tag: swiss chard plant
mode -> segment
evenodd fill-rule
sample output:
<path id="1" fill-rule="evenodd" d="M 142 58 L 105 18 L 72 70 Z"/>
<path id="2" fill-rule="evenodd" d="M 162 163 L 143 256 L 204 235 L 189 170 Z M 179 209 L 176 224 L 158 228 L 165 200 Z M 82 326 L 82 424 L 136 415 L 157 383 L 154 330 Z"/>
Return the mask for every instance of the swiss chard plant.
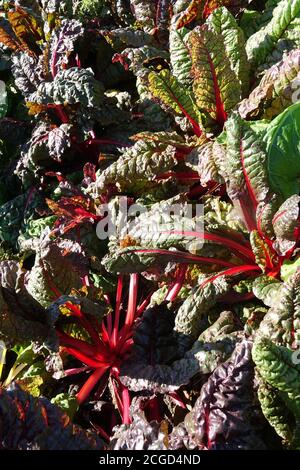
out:
<path id="1" fill-rule="evenodd" d="M 159 0 L 5 1 L 0 2 L 0 422 L 0 449 L 220 450 L 300 449 L 300 255 L 300 0 L 241 1 L 237 0 Z"/>

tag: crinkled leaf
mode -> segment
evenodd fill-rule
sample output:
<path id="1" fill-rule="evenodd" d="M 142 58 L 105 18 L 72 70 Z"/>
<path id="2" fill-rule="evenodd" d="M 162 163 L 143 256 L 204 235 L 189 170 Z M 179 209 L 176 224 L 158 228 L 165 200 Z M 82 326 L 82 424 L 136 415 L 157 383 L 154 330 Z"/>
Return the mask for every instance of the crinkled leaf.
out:
<path id="1" fill-rule="evenodd" d="M 255 228 L 255 213 L 258 203 L 266 198 L 269 191 L 268 176 L 266 166 L 266 156 L 263 146 L 259 140 L 257 135 L 250 127 L 247 122 L 243 121 L 237 113 L 234 112 L 226 124 L 227 138 L 227 150 L 226 159 L 221 168 L 224 178 L 227 183 L 228 192 L 231 199 L 235 202 L 240 205 L 246 222 L 251 229 Z"/>
<path id="2" fill-rule="evenodd" d="M 257 226 L 263 234 L 271 240 L 275 238 L 273 223 L 273 218 L 275 214 L 280 206 L 281 202 L 281 198 L 278 194 L 272 193 L 265 199 L 258 204 L 256 212 L 256 216 Z"/>
<path id="3" fill-rule="evenodd" d="M 283 281 L 287 281 L 291 275 L 292 276 L 300 267 L 300 258 L 298 258 L 296 259 L 291 261 L 287 260 L 284 261 L 281 267 L 281 273 L 280 271 L 281 278 Z"/>
<path id="4" fill-rule="evenodd" d="M 187 263 L 203 265 L 203 259 L 183 251 L 152 248 L 147 248 L 136 246 L 113 251 L 102 259 L 102 263 L 105 267 L 107 271 L 114 273 L 131 273 L 138 272 L 142 273 L 150 268 L 157 268 L 160 270 L 165 269 L 168 262 L 179 263 Z M 171 245 L 175 243 L 170 239 L 169 242 Z"/>
<path id="5" fill-rule="evenodd" d="M 182 354 L 182 358 L 176 359 L 179 354 L 178 341 L 183 338 L 185 344 L 191 340 L 181 335 L 172 335 L 172 329 L 174 325 L 174 317 L 171 311 L 167 309 L 166 302 L 160 305 L 149 309 L 145 313 L 145 321 L 140 322 L 137 327 L 134 339 L 134 347 L 128 362 L 124 363 L 121 372 L 123 382 L 131 389 L 136 391 L 149 389 L 158 392 L 174 391 L 182 385 L 187 383 L 197 373 L 209 373 L 223 360 L 231 353 L 237 340 L 235 334 L 236 326 L 233 314 L 229 312 L 222 312 L 217 320 L 200 335 L 197 341 L 195 341 L 190 350 Z"/>
<path id="6" fill-rule="evenodd" d="M 220 277 L 214 281 L 209 283 L 204 286 L 195 287 L 192 292 L 187 298 L 179 309 L 175 319 L 175 332 L 186 337 L 191 341 L 196 339 L 205 328 L 207 325 L 207 314 L 215 304 L 218 298 L 230 290 L 230 284 L 222 277 Z"/>
<path id="7" fill-rule="evenodd" d="M 33 341 L 41 344 L 45 343 L 50 348 L 57 349 L 57 341 L 52 325 L 51 317 L 31 295 L 26 289 L 25 284 L 25 272 L 20 267 L 17 262 L 11 261 L 4 261 L 0 263 L 0 282 L 1 286 L 0 299 L 0 336 L 7 345 L 24 344 Z"/>
<path id="8" fill-rule="evenodd" d="M 258 408 L 254 401 L 253 384 L 254 370 L 251 358 L 251 342 L 245 340 L 237 345 L 231 357 L 225 363 L 218 366 L 203 387 L 191 413 L 185 417 L 185 426 L 190 438 L 199 449 L 219 450 L 250 450 L 265 449 L 261 426 L 258 418 Z"/>
<path id="9" fill-rule="evenodd" d="M 156 98 L 166 109 L 170 109 L 177 114 L 186 117 L 193 127 L 194 132 L 197 136 L 201 136 L 201 117 L 198 111 L 191 94 L 168 70 L 164 70 L 159 73 L 151 72 L 148 77 L 149 85 L 149 89 L 155 99 Z"/>
<path id="10" fill-rule="evenodd" d="M 193 158 L 193 154 L 198 154 L 198 171 L 201 184 L 205 185 L 211 181 L 215 181 L 221 183 L 225 182 L 220 173 L 220 167 L 225 159 L 225 147 L 216 141 L 212 141 L 204 144 L 191 152 L 187 158 L 187 163 L 192 156 Z"/>
<path id="11" fill-rule="evenodd" d="M 126 48 L 139 48 L 150 45 L 155 43 L 152 35 L 140 30 L 134 30 L 129 27 L 125 28 L 118 28 L 111 30 L 105 30 L 101 31 L 101 33 L 108 43 L 112 46 L 114 50 L 122 52 Z M 125 58 L 126 51 L 124 56 Z"/>
<path id="12" fill-rule="evenodd" d="M 12 71 L 14 75 L 16 85 L 22 93 L 26 98 L 32 93 L 34 93 L 42 81 L 42 71 L 41 67 L 36 58 L 33 57 L 25 53 L 16 53 L 12 55 Z"/>
<path id="13" fill-rule="evenodd" d="M 43 122 L 36 126 L 29 141 L 24 147 L 21 158 L 18 163 L 16 170 L 17 175 L 22 179 L 24 183 L 31 182 L 32 177 L 37 175 L 40 169 L 44 167 L 49 167 L 49 155 L 53 161 L 61 162 L 64 153 L 71 145 L 71 132 L 72 126 L 69 124 L 62 124 L 58 127 L 52 126 Z"/>
<path id="14" fill-rule="evenodd" d="M 1 27 L 0 28 L 0 43 L 5 46 L 9 48 L 10 50 L 18 52 L 24 50 L 29 54 L 31 54 L 31 52 L 26 45 L 22 45 L 14 35 L 9 33 L 5 28 Z"/>
<path id="15" fill-rule="evenodd" d="M 43 105 L 53 104 L 62 105 L 67 103 L 71 105 L 79 104 L 83 107 L 99 107 L 103 99 L 103 95 L 104 89 L 102 84 L 94 78 L 94 75 L 91 69 L 86 69 L 73 67 L 66 70 L 61 70 L 57 74 L 52 82 L 44 82 L 39 85 L 37 91 L 28 97 L 28 101 Z"/>
<path id="16" fill-rule="evenodd" d="M 188 2 L 185 2 L 183 5 L 184 10 L 182 12 L 181 3 L 179 7 L 176 5 L 177 14 L 178 13 L 180 13 L 180 15 L 176 22 L 175 27 L 176 25 L 176 29 L 180 29 L 197 19 L 200 19 L 202 15 L 204 6 L 205 4 L 205 0 L 192 0 Z"/>
<path id="17" fill-rule="evenodd" d="M 283 397 L 285 401 L 296 415 L 299 420 L 300 415 L 300 382 L 299 378 L 300 372 L 300 366 L 293 358 L 293 352 L 289 349 L 283 346 L 279 346 L 274 343 L 267 337 L 259 337 L 254 344 L 252 355 L 258 369 L 259 373 L 267 383 L 284 394 Z M 289 402 L 293 400 L 293 404 Z"/>
<path id="18" fill-rule="evenodd" d="M 284 255 L 294 248 L 296 244 L 299 237 L 298 230 L 299 232 L 299 206 L 300 198 L 297 194 L 287 199 L 280 207 L 276 213 L 273 218 L 273 223 L 274 231 L 276 236 L 276 240 L 273 246 L 279 254 Z"/>
<path id="19" fill-rule="evenodd" d="M 156 3 L 151 0 L 130 0 L 132 10 L 137 22 L 141 25 L 144 30 L 149 33 L 152 34 L 164 35 L 167 31 L 169 25 L 170 19 L 170 12 L 171 4 L 170 0 L 158 0 Z"/>
<path id="20" fill-rule="evenodd" d="M 282 61 L 274 65 L 268 70 L 264 74 L 258 86 L 253 90 L 248 98 L 242 101 L 239 107 L 239 113 L 244 119 L 259 116 L 265 119 L 272 119 L 283 111 L 294 102 L 297 91 L 297 85 L 300 75 L 300 49 L 296 49 L 283 56 Z"/>
<path id="21" fill-rule="evenodd" d="M 259 380 L 258 396 L 261 406 L 263 414 L 276 431 L 278 435 L 286 441 L 291 441 L 293 433 L 291 424 L 292 420 L 292 415 L 285 405 L 284 401 L 281 397 L 279 392 L 263 380 Z"/>
<path id="22" fill-rule="evenodd" d="M 250 235 L 250 241 L 256 264 L 260 267 L 263 272 L 266 272 L 267 268 L 270 268 L 273 264 L 274 253 L 270 248 L 267 243 L 260 235 L 257 230 L 253 230 Z"/>
<path id="23" fill-rule="evenodd" d="M 66 393 L 62 393 L 55 396 L 55 397 L 51 399 L 51 403 L 58 406 L 67 414 L 70 419 L 74 419 L 73 418 L 78 409 L 79 405 L 77 400 L 75 396 L 70 395 Z"/>
<path id="24" fill-rule="evenodd" d="M 23 220 L 28 194 L 26 195 L 23 194 L 8 202 L 2 205 L 0 209 L 0 237 L 1 241 L 9 242 L 12 246 L 16 243 Z"/>
<path id="25" fill-rule="evenodd" d="M 35 398 L 23 391 L 15 385 L 11 385 L 8 390 L 0 389 L 0 409 L 1 437 L 2 449 L 11 450 L 92 450 L 101 449 L 103 445 L 102 441 L 95 435 L 89 434 L 77 425 L 73 425 L 67 415 L 58 407 L 52 404 L 45 398 Z"/>
<path id="26" fill-rule="evenodd" d="M 282 285 L 280 290 L 276 296 L 276 300 L 269 311 L 264 318 L 260 325 L 259 333 L 277 344 L 291 348 L 297 348 L 297 341 L 300 341 L 300 285 L 299 281 L 300 277 L 300 272 L 298 271 L 293 275 Z"/>
<path id="27" fill-rule="evenodd" d="M 253 281 L 252 285 L 252 289 L 255 296 L 260 300 L 262 300 L 265 305 L 271 307 L 277 301 L 277 297 L 279 297 L 280 287 L 281 289 L 281 283 L 276 279 L 270 276 L 259 276 Z"/>
<path id="28" fill-rule="evenodd" d="M 140 362 L 135 358 L 132 362 L 130 360 L 123 364 L 121 371 L 121 380 L 130 390 L 134 391 L 151 390 L 157 393 L 165 393 L 174 391 L 190 381 L 192 377 L 198 374 L 209 374 L 221 363 L 229 357 L 233 350 L 237 340 L 235 336 L 226 335 L 223 337 L 217 338 L 213 341 L 206 342 L 197 340 L 189 351 L 185 353 L 183 357 L 175 361 L 171 364 L 147 364 Z"/>
<path id="29" fill-rule="evenodd" d="M 166 302 L 162 302 L 160 305 L 156 305 L 147 309 L 144 313 L 141 322 L 137 325 L 134 336 L 134 354 L 139 361 L 147 364 L 156 363 L 154 364 L 167 363 L 175 359 L 177 355 L 177 351 L 178 347 L 176 339 L 173 334 L 174 322 L 174 316 L 171 310 L 167 306 Z"/>
<path id="30" fill-rule="evenodd" d="M 208 18 L 207 23 L 212 30 L 223 38 L 225 49 L 231 65 L 231 67 L 239 81 L 244 94 L 248 93 L 249 85 L 249 66 L 245 46 L 245 40 L 243 32 L 230 12 L 224 7 L 215 9 L 213 12 Z"/>
<path id="31" fill-rule="evenodd" d="M 133 419 L 131 424 L 127 425 L 122 425 L 114 427 L 114 433 L 110 441 L 110 445 L 109 446 L 110 450 L 166 450 L 167 439 L 166 432 L 161 424 L 156 421 L 147 421 L 144 411 L 142 411 L 141 407 L 134 406 L 134 410 L 132 414 Z"/>
<path id="32" fill-rule="evenodd" d="M 54 300 L 63 294 L 69 294 L 72 288 L 79 289 L 82 287 L 82 278 L 88 274 L 88 261 L 80 244 L 71 240 L 58 238 L 51 240 L 47 235 L 41 240 L 37 250 L 35 263 L 31 271 L 26 274 L 26 287 L 29 293 L 43 306 L 48 306 Z"/>
<path id="33" fill-rule="evenodd" d="M 39 52 L 39 48 L 37 42 L 43 39 L 43 32 L 41 26 L 38 21 L 36 17 L 18 6 L 16 6 L 14 10 L 10 10 L 7 15 L 8 20 L 13 31 L 21 48 L 22 49 L 30 54 L 35 54 L 36 56 Z"/>

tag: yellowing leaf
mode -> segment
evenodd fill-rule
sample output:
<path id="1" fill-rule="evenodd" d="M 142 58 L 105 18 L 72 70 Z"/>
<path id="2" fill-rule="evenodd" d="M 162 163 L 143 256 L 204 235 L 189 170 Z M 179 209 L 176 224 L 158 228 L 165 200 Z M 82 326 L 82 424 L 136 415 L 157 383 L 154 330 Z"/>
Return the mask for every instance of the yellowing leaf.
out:
<path id="1" fill-rule="evenodd" d="M 8 19 L 12 28 L 22 47 L 24 51 L 25 49 L 28 53 L 30 52 L 37 53 L 39 49 L 36 43 L 43 38 L 43 32 L 40 26 L 35 18 L 27 12 L 18 7 L 13 11 L 8 12 Z"/>
<path id="2" fill-rule="evenodd" d="M 205 5 L 205 0 L 193 0 L 190 3 L 188 7 L 182 14 L 178 20 L 176 24 L 176 29 L 179 29 L 185 26 L 201 16 L 203 9 Z"/>

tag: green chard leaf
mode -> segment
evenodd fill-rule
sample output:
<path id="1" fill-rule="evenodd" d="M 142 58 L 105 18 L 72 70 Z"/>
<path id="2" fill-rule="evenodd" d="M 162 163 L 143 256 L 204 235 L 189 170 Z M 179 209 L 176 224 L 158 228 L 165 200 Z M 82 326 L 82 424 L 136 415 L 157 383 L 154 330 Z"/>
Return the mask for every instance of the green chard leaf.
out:
<path id="1" fill-rule="evenodd" d="M 192 85 L 191 71 L 192 63 L 189 50 L 188 43 L 190 31 L 184 27 L 178 30 L 176 29 L 171 29 L 170 34 L 170 59 L 172 70 L 172 74 L 177 78 L 179 82 L 191 89 Z"/>
<path id="2" fill-rule="evenodd" d="M 184 339 L 190 341 L 197 338 L 207 325 L 207 315 L 208 313 L 216 303 L 217 299 L 219 298 L 230 290 L 230 285 L 226 280 L 224 276 L 222 276 L 204 286 L 195 287 L 192 292 L 187 298 L 178 310 L 175 320 L 175 325 L 174 330 L 178 335 L 183 337 Z"/>
<path id="3" fill-rule="evenodd" d="M 164 70 L 159 73 L 152 72 L 148 75 L 149 89 L 154 98 L 158 100 L 166 110 L 170 109 L 176 114 L 185 117 L 191 124 L 196 135 L 200 136 L 202 132 L 201 129 L 201 116 L 197 108 L 192 95 L 168 70 Z"/>
<path id="4" fill-rule="evenodd" d="M 220 169 L 227 184 L 228 193 L 230 197 L 243 214 L 244 220 L 250 230 L 256 229 L 256 210 L 259 203 L 265 200 L 269 192 L 269 187 L 268 176 L 266 166 L 266 156 L 264 148 L 257 135 L 251 128 L 249 124 L 240 117 L 236 111 L 231 116 L 226 124 L 227 138 L 227 148 L 226 159 L 222 164 Z"/>
<path id="5" fill-rule="evenodd" d="M 204 25 L 201 27 L 197 28 L 190 34 L 189 41 L 190 51 L 191 49 L 192 66 L 193 88 L 197 105 L 201 112 L 205 113 L 218 123 L 221 127 L 226 122 L 229 111 L 235 107 L 241 98 L 241 85 L 235 73 L 232 69 L 228 53 L 224 47 L 224 40 L 223 36 L 210 29 L 208 25 Z"/>
<path id="6" fill-rule="evenodd" d="M 278 2 L 272 2 L 271 7 L 273 10 L 271 14 L 270 21 L 257 32 L 248 39 L 246 47 L 248 57 L 253 66 L 258 66 L 264 64 L 272 54 L 281 40 L 289 40 L 294 47 L 299 45 L 299 35 L 294 34 L 294 26 L 296 31 L 299 26 L 300 14 L 300 0 L 282 0 Z"/>
<path id="7" fill-rule="evenodd" d="M 260 325 L 259 334 L 268 338 L 276 344 L 288 347 L 292 349 L 297 349 L 297 344 L 300 340 L 300 285 L 299 281 L 300 277 L 300 272 L 298 271 L 286 281 L 277 292 L 277 293 L 271 308 L 266 315 Z"/>
<path id="8" fill-rule="evenodd" d="M 47 312 L 30 294 L 26 288 L 26 274 L 15 261 L 4 261 L 0 263 L 0 336 L 7 346 L 19 344 L 25 344 L 29 342 L 34 341 L 40 344 L 46 344 L 48 348 L 56 349 L 58 345 L 55 333 L 52 327 L 52 321 L 50 316 Z"/>
<path id="9" fill-rule="evenodd" d="M 68 416 L 57 406 L 51 403 L 45 398 L 35 398 L 15 385 L 11 385 L 8 390 L 0 389 L 0 418 L 3 425 L 0 436 L 3 449 L 12 450 L 63 450 L 84 450 L 101 449 L 103 445 L 102 441 L 95 435 L 88 433 L 77 425 L 72 424 Z"/>
<path id="10" fill-rule="evenodd" d="M 300 414 L 300 387 L 299 383 L 300 369 L 300 365 L 293 360 L 293 351 L 283 346 L 278 346 L 269 339 L 265 337 L 263 338 L 258 338 L 254 343 L 252 354 L 253 359 L 258 369 L 259 373 L 265 381 L 276 389 L 283 393 L 283 397 L 286 403 L 299 420 Z"/>
<path id="11" fill-rule="evenodd" d="M 231 67 L 240 83 L 243 93 L 246 94 L 249 88 L 249 77 L 250 67 L 248 61 L 245 45 L 245 39 L 243 31 L 238 25 L 234 17 L 225 7 L 221 7 L 214 10 L 208 18 L 206 23 L 212 30 L 223 38 L 225 49 L 230 62 Z"/>
<path id="12" fill-rule="evenodd" d="M 262 411 L 264 415 L 269 422 L 274 428 L 278 435 L 283 439 L 289 443 L 292 439 L 293 433 L 291 424 L 292 420 L 292 414 L 286 406 L 284 401 L 280 395 L 279 391 L 275 389 L 266 382 L 259 378 L 258 397 L 261 405 Z"/>
<path id="13" fill-rule="evenodd" d="M 173 168 L 177 162 L 175 156 L 176 148 L 166 143 L 153 141 L 145 142 L 142 140 L 135 143 L 133 147 L 124 151 L 121 157 L 100 174 L 97 177 L 96 182 L 90 185 L 89 191 L 96 199 L 109 185 L 116 184 L 121 191 L 131 188 L 134 190 L 141 188 L 145 188 L 145 184 L 155 180 L 155 177 Z"/>
<path id="14" fill-rule="evenodd" d="M 151 390 L 155 392 L 164 393 L 172 392 L 189 382 L 191 378 L 199 373 L 205 374 L 210 373 L 221 363 L 229 357 L 238 341 L 238 337 L 235 333 L 235 324 L 232 314 L 228 312 L 222 312 L 215 323 L 195 341 L 190 344 L 190 349 L 183 351 L 181 356 L 178 360 L 178 335 L 172 336 L 172 321 L 170 317 L 170 312 L 166 309 L 166 305 L 162 304 L 145 312 L 147 319 L 145 323 L 138 326 L 135 336 L 135 345 L 128 361 L 123 364 L 121 371 L 121 381 L 133 391 Z M 150 353 L 154 341 L 158 342 L 155 357 Z M 157 329 L 157 312 L 163 317 Z"/>
<path id="15" fill-rule="evenodd" d="M 270 123 L 264 135 L 264 139 L 267 149 L 267 160 L 268 172 L 270 184 L 274 192 L 280 195 L 284 200 L 295 194 L 299 194 L 299 185 L 298 181 L 300 174 L 300 161 L 299 157 L 300 151 L 300 103 L 295 103 L 284 111 Z"/>

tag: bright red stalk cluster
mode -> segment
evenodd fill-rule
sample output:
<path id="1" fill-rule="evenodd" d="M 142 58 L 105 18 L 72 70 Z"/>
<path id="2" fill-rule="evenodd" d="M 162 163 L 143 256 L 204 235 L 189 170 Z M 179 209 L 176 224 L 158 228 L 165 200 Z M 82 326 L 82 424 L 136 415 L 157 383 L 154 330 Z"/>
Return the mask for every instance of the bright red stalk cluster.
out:
<path id="1" fill-rule="evenodd" d="M 112 382 L 113 392 L 124 424 L 130 423 L 129 411 L 130 401 L 130 397 L 128 389 L 123 385 L 119 379 L 119 372 L 121 364 L 127 356 L 133 344 L 133 326 L 137 317 L 142 314 L 150 299 L 147 299 L 137 308 L 138 274 L 131 274 L 130 278 L 129 291 L 127 310 L 125 317 L 121 319 L 122 308 L 121 304 L 123 287 L 123 277 L 119 275 L 116 297 L 116 303 L 114 312 L 110 312 L 105 318 L 99 326 L 92 322 L 81 310 L 78 306 L 69 302 L 65 305 L 89 335 L 91 342 L 89 342 L 74 338 L 62 331 L 58 331 L 58 335 L 60 339 L 60 345 L 63 346 L 65 351 L 85 364 L 87 368 L 93 371 L 77 395 L 77 399 L 80 404 L 84 402 L 97 384 L 104 386 L 110 376 Z M 82 367 L 77 369 L 78 373 L 83 371 Z M 72 374 L 76 373 L 73 368 Z"/>

